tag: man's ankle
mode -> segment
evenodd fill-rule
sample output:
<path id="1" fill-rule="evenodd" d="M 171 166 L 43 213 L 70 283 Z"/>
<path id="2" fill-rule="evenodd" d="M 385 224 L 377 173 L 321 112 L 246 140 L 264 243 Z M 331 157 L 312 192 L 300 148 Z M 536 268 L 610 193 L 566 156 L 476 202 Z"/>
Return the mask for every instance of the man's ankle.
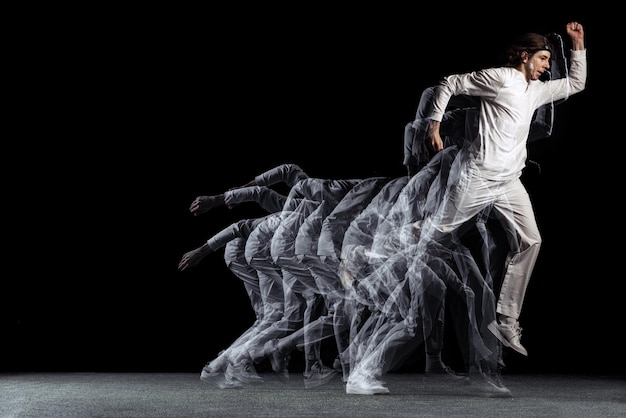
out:
<path id="1" fill-rule="evenodd" d="M 499 314 L 498 317 L 498 322 L 501 324 L 509 325 L 510 326 L 514 325 L 517 321 L 516 319 L 502 314 Z"/>

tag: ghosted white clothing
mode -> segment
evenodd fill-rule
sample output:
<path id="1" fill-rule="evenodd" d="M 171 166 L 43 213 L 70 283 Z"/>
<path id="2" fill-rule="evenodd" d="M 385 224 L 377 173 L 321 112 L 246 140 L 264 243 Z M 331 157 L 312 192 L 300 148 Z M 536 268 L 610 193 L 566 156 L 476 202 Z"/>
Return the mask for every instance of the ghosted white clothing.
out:
<path id="1" fill-rule="evenodd" d="M 441 120 L 451 96 L 462 94 L 481 97 L 478 133 L 459 154 L 452 169 L 443 201 L 430 220 L 428 227 L 421 235 L 424 240 L 440 240 L 444 234 L 457 233 L 459 228 L 484 209 L 492 205 L 496 215 L 514 227 L 514 236 L 509 237 L 509 241 L 518 241 L 507 258 L 507 266 L 498 301 L 497 312 L 518 320 L 529 280 L 538 255 L 541 239 L 534 215 L 530 198 L 520 178 L 527 156 L 527 140 L 534 112 L 541 106 L 554 101 L 564 99 L 585 89 L 587 71 L 586 50 L 571 51 L 571 64 L 569 77 L 548 81 L 526 80 L 522 72 L 510 67 L 492 68 L 465 74 L 452 75 L 444 78 L 436 90 L 431 119 Z"/>

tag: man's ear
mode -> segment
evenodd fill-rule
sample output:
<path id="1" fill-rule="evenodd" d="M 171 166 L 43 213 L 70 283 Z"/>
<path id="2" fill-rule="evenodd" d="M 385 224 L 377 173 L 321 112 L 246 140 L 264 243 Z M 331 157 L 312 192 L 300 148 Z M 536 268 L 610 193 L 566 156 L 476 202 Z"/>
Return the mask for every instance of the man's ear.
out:
<path id="1" fill-rule="evenodd" d="M 525 62 L 527 61 L 529 57 L 529 53 L 527 51 L 523 51 L 520 55 L 521 58 L 523 62 Z"/>

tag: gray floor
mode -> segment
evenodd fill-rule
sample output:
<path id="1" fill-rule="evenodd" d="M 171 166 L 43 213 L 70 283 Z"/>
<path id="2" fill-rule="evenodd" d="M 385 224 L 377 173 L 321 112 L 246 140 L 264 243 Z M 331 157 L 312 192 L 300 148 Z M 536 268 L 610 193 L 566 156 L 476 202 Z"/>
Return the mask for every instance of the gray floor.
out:
<path id="1" fill-rule="evenodd" d="M 220 389 L 199 380 L 199 374 L 177 373 L 0 373 L 0 417 L 222 417 L 231 416 L 286 417 L 320 416 L 337 417 L 584 417 L 626 417 L 626 376 L 522 375 L 503 375 L 504 382 L 513 394 L 512 398 L 485 398 L 448 385 L 426 384 L 420 374 L 390 373 L 384 377 L 391 394 L 370 396 L 346 394 L 344 385 L 339 378 L 317 388 L 305 389 L 299 375 L 293 375 L 288 383 L 281 383 L 273 373 L 262 373 L 265 382 L 236 389 Z"/>

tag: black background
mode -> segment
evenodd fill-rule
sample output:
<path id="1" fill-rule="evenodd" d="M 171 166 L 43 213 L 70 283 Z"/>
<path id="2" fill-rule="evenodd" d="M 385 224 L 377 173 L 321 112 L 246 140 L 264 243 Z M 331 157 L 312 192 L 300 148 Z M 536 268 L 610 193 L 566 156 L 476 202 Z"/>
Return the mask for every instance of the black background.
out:
<path id="1" fill-rule="evenodd" d="M 610 64 L 608 22 L 586 8 L 584 14 L 540 9 L 514 16 L 474 7 L 446 6 L 442 10 L 413 7 L 352 9 L 243 7 L 81 10 L 82 18 L 47 21 L 43 11 L 17 33 L 9 112 L 10 135 L 4 142 L 5 241 L 2 302 L 3 351 L 0 368 L 9 371 L 197 371 L 252 323 L 254 317 L 242 285 L 224 265 L 221 250 L 187 272 L 176 270 L 181 256 L 236 220 L 263 214 L 254 204 L 215 209 L 200 217 L 192 217 L 187 209 L 195 196 L 219 194 L 280 163 L 298 163 L 311 177 L 342 178 L 403 175 L 402 140 L 404 125 L 413 119 L 421 91 L 448 73 L 471 71 L 492 64 L 507 41 L 520 32 L 560 33 L 569 47 L 564 24 L 574 19 L 584 23 L 589 60 L 588 89 L 558 105 L 553 137 L 529 145 L 529 157 L 540 164 L 541 172 L 529 167 L 523 177 L 532 198 L 544 242 L 520 319 L 529 356 L 505 355 L 509 371 L 623 373 L 623 277 L 618 210 L 618 148 L 602 130 L 607 125 L 604 83 L 617 63 Z"/>

